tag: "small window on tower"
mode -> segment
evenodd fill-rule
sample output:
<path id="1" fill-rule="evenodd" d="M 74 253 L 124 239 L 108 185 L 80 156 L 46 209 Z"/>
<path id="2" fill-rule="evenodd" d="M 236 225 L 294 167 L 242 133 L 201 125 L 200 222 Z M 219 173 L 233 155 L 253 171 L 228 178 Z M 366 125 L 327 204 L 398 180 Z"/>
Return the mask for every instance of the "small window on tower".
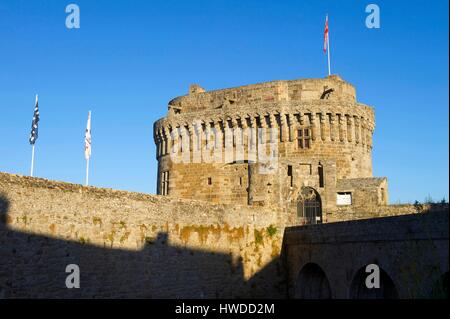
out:
<path id="1" fill-rule="evenodd" d="M 298 148 L 303 149 L 309 149 L 310 147 L 310 129 L 308 128 L 298 129 Z"/>
<path id="2" fill-rule="evenodd" d="M 208 185 L 212 185 L 212 178 L 210 177 L 208 177 L 208 181 L 207 179 Z"/>
<path id="3" fill-rule="evenodd" d="M 292 166 L 290 165 L 288 165 L 287 173 L 288 175 L 289 181 L 291 188 L 293 185 L 293 173 Z"/>
<path id="4" fill-rule="evenodd" d="M 319 187 L 322 188 L 324 187 L 324 170 L 322 165 L 319 165 L 318 167 L 319 183 Z"/>
<path id="5" fill-rule="evenodd" d="M 166 171 L 162 173 L 161 180 L 161 187 L 160 191 L 161 195 L 168 195 L 169 193 L 169 171 Z"/>

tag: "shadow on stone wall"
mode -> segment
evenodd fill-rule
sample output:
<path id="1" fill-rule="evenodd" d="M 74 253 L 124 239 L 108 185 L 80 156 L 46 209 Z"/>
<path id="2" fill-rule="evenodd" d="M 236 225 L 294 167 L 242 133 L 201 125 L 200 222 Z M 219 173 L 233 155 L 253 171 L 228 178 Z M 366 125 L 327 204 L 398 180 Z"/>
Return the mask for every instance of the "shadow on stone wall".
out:
<path id="1" fill-rule="evenodd" d="M 142 250 L 138 251 L 100 247 L 84 243 L 19 232 L 8 228 L 8 217 L 9 201 L 5 196 L 0 194 L 0 243 L 4 243 L 0 247 L 0 298 L 108 298 L 112 297 L 123 298 L 216 298 L 285 297 L 282 267 L 276 259 L 248 281 L 244 279 L 242 260 L 228 254 L 171 246 L 167 233 L 159 233 L 155 240 L 147 242 Z M 65 271 L 68 264 L 77 264 L 80 269 L 80 288 L 68 289 L 65 284 L 67 278 L 70 274 Z"/>
<path id="2" fill-rule="evenodd" d="M 430 203 L 422 204 L 418 202 L 417 202 L 413 205 L 415 208 L 417 213 L 427 213 L 431 212 L 448 211 L 449 209 L 449 203 Z"/>
<path id="3" fill-rule="evenodd" d="M 11 222 L 8 212 L 10 205 L 8 198 L 0 193 L 0 298 L 256 298 L 288 298 L 285 264 L 287 266 L 285 237 L 284 235 L 281 255 L 248 279 L 244 277 L 243 261 L 240 257 L 229 254 L 170 245 L 170 238 L 167 233 L 161 232 L 155 239 L 147 241 L 142 249 L 138 251 L 95 246 L 85 242 L 60 239 L 18 231 L 7 227 Z M 80 289 L 67 289 L 65 282 L 70 273 L 66 273 L 66 266 L 74 263 L 80 267 Z M 448 295 L 448 272 L 434 285 L 432 297 L 440 298 Z M 428 211 L 442 210 L 442 205 L 437 204 Z"/>

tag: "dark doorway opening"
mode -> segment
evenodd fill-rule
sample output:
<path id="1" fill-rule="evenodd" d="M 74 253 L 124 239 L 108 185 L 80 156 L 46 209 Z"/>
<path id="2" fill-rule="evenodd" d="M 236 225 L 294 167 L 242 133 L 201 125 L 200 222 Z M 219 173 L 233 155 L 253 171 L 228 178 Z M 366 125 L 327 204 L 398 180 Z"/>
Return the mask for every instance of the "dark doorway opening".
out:
<path id="1" fill-rule="evenodd" d="M 314 189 L 310 187 L 303 187 L 298 198 L 297 210 L 297 214 L 299 218 L 303 218 L 307 224 L 317 224 L 322 223 L 322 210 L 321 199 L 319 193 Z"/>

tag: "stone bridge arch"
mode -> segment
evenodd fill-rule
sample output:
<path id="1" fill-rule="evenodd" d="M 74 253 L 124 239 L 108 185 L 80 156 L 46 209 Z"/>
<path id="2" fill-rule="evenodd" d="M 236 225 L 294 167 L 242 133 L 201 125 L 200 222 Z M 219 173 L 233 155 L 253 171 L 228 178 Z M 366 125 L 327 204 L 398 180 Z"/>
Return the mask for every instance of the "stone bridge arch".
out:
<path id="1" fill-rule="evenodd" d="M 398 291 L 392 279 L 388 274 L 383 268 L 379 266 L 380 272 L 380 288 L 373 288 L 371 289 L 367 288 L 365 281 L 370 274 L 366 272 L 366 266 L 359 269 L 355 274 L 350 285 L 349 296 L 350 299 L 398 299 L 399 297 Z"/>
<path id="2" fill-rule="evenodd" d="M 328 278 L 322 268 L 318 264 L 314 263 L 306 263 L 301 270 L 295 283 L 294 292 L 294 297 L 298 299 L 331 299 L 331 290 Z"/>

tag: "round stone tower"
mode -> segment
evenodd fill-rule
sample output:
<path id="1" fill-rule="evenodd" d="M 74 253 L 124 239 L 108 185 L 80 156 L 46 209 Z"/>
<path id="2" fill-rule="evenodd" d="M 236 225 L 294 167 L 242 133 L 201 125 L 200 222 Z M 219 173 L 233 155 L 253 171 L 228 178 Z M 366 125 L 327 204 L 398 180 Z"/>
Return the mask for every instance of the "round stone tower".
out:
<path id="1" fill-rule="evenodd" d="M 337 209 L 341 184 L 345 186 L 341 193 L 353 193 L 353 203 L 358 197 L 354 185 L 365 185 L 364 180 L 372 180 L 372 136 L 375 124 L 373 108 L 357 102 L 355 88 L 335 74 L 322 79 L 305 79 L 285 81 L 275 81 L 221 90 L 207 91 L 197 85 L 191 85 L 188 95 L 175 98 L 168 103 L 168 115 L 154 123 L 154 138 L 157 148 L 158 172 L 158 194 L 223 203 L 272 206 L 296 217 L 308 218 L 306 205 L 314 206 L 320 216 L 311 218 L 318 222 L 324 221 L 322 211 L 331 213 Z M 379 193 L 376 198 L 369 199 L 379 203 L 387 198 L 385 180 L 383 178 L 374 189 Z M 309 196 L 313 196 L 316 202 L 305 200 Z"/>

